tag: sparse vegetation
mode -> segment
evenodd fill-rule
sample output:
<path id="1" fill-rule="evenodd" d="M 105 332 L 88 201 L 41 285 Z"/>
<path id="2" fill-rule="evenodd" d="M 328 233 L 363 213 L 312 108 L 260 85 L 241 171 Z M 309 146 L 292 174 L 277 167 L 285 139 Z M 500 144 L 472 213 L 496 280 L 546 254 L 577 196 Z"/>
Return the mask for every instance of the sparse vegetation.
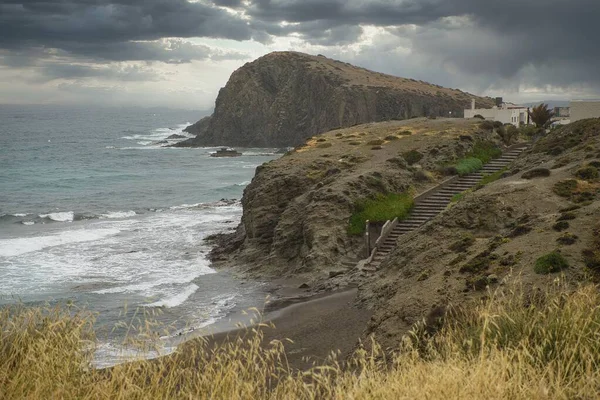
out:
<path id="1" fill-rule="evenodd" d="M 467 158 L 470 157 L 478 158 L 484 164 L 488 163 L 489 161 L 502 155 L 502 151 L 494 142 L 479 141 L 475 143 L 473 148 L 466 156 Z"/>
<path id="2" fill-rule="evenodd" d="M 333 146 L 331 142 L 321 142 L 316 145 L 316 148 L 329 148 Z"/>
<path id="3" fill-rule="evenodd" d="M 384 140 L 378 139 L 374 139 L 369 141 L 365 144 L 372 146 L 378 146 L 383 144 L 384 142 Z"/>
<path id="4" fill-rule="evenodd" d="M 504 168 L 492 174 L 490 174 L 484 175 L 482 179 L 479 181 L 478 186 L 484 186 L 494 182 L 502 178 L 508 169 Z"/>
<path id="5" fill-rule="evenodd" d="M 545 168 L 534 168 L 522 174 L 521 178 L 526 179 L 531 179 L 541 177 L 547 177 L 551 175 L 551 171 L 549 169 Z"/>
<path id="6" fill-rule="evenodd" d="M 572 212 L 564 212 L 558 217 L 557 221 L 567 221 L 576 219 L 576 214 Z"/>
<path id="7" fill-rule="evenodd" d="M 591 247 L 584 249 L 582 253 L 586 266 L 592 270 L 596 275 L 600 270 L 600 224 L 597 223 L 592 232 L 592 236 Z"/>
<path id="8" fill-rule="evenodd" d="M 564 269 L 568 268 L 569 264 L 567 260 L 557 251 L 553 251 L 537 259 L 534 267 L 534 271 L 538 274 L 547 274 L 559 272 Z"/>
<path id="9" fill-rule="evenodd" d="M 385 137 L 385 140 L 388 141 L 395 141 L 400 139 L 397 136 L 393 135 L 389 135 Z"/>
<path id="10" fill-rule="evenodd" d="M 449 248 L 451 250 L 458 253 L 466 251 L 467 249 L 475 243 L 475 238 L 470 234 L 468 233 L 463 235 L 460 239 L 450 245 Z"/>
<path id="11" fill-rule="evenodd" d="M 362 202 L 357 203 L 355 207 L 356 211 L 350 218 L 348 233 L 352 235 L 356 235 L 364 233 L 365 229 L 365 224 L 367 220 L 374 222 L 384 222 L 395 218 L 404 219 L 408 216 L 414 205 L 414 201 L 412 193 L 404 193 L 400 194 L 390 193 L 385 195 L 381 194 L 372 199 L 368 199 Z"/>
<path id="12" fill-rule="evenodd" d="M 398 132 L 399 135 L 408 136 L 412 135 L 412 132 L 409 130 L 403 130 Z"/>

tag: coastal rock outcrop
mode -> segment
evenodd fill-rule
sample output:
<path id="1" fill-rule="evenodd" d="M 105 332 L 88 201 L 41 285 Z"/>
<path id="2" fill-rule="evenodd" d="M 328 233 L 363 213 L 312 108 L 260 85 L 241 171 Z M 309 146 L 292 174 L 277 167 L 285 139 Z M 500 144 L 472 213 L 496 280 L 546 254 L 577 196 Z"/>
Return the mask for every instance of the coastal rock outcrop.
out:
<path id="1" fill-rule="evenodd" d="M 456 89 L 450 89 L 420 81 L 392 76 L 367 70 L 321 56 L 315 56 L 294 52 L 277 52 L 271 53 L 241 67 L 233 73 L 225 87 L 220 90 L 215 105 L 214 114 L 199 121 L 185 130 L 190 133 L 197 137 L 176 145 L 181 146 L 283 147 L 300 145 L 309 137 L 337 128 L 372 122 L 409 119 L 414 117 L 460 116 L 474 97 L 480 107 L 492 107 L 493 101 L 489 98 L 477 97 Z"/>
<path id="2" fill-rule="evenodd" d="M 366 258 L 363 235 L 349 235 L 349 218 L 355 211 L 357 202 L 385 193 L 401 193 L 410 189 L 418 193 L 428 188 L 444 176 L 426 171 L 436 171 L 439 165 L 463 155 L 473 147 L 473 137 L 481 137 L 490 134 L 478 130 L 478 121 L 454 120 L 430 120 L 422 118 L 408 121 L 394 121 L 363 125 L 329 132 L 311 139 L 302 147 L 278 159 L 258 167 L 255 176 L 244 192 L 242 203 L 244 209 L 241 223 L 236 232 L 220 242 L 212 254 L 213 261 L 223 261 L 261 276 L 297 276 L 307 273 L 310 279 L 340 271 L 360 258 Z M 417 163 L 413 158 L 417 152 L 420 156 Z"/>

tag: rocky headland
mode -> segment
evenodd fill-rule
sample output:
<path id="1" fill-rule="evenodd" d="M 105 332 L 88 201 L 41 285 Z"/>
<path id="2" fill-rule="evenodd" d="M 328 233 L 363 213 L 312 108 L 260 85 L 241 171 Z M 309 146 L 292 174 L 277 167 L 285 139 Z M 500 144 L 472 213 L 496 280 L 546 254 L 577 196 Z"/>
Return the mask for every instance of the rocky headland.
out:
<path id="1" fill-rule="evenodd" d="M 417 117 L 452 116 L 461 117 L 473 98 L 480 107 L 492 107 L 493 99 L 474 96 L 456 89 L 450 89 L 425 82 L 378 73 L 324 57 L 294 52 L 274 52 L 246 64 L 234 72 L 225 86 L 218 94 L 213 115 L 202 119 L 187 129 L 195 138 L 176 144 L 183 147 L 189 146 L 278 147 L 302 145 L 307 138 L 338 128 L 343 128 L 365 123 L 407 119 Z"/>
<path id="2" fill-rule="evenodd" d="M 600 165 L 600 120 L 582 121 L 554 131 L 538 141 L 495 180 L 465 193 L 438 216 L 415 231 L 400 237 L 396 249 L 375 273 L 356 269 L 356 261 L 366 257 L 363 237 L 348 234 L 349 220 L 361 200 L 383 193 L 396 192 L 420 193 L 447 179 L 448 165 L 467 154 L 477 142 L 495 143 L 500 149 L 504 146 L 496 130 L 483 129 L 479 120 L 423 119 L 368 124 L 333 131 L 310 138 L 302 147 L 258 168 L 254 179 L 244 192 L 242 221 L 235 232 L 220 237 L 212 256 L 217 265 L 230 266 L 247 275 L 267 279 L 293 277 L 307 295 L 352 286 L 359 286 L 357 307 L 371 309 L 374 314 L 364 334 L 374 334 L 383 346 L 394 348 L 402 336 L 416 323 L 452 305 L 462 305 L 479 298 L 490 288 L 499 288 L 516 275 L 530 292 L 551 283 L 560 271 L 572 282 L 595 279 L 600 260 L 599 246 L 600 192 L 597 170 Z M 539 258 L 551 254 L 560 254 L 567 262 L 568 268 L 541 272 L 534 270 Z"/>

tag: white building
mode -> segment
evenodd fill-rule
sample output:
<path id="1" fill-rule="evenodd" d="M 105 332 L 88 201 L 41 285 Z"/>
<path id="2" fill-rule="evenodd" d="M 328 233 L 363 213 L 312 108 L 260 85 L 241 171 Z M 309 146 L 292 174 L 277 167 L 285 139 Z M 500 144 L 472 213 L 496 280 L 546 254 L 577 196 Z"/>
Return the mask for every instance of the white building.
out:
<path id="1" fill-rule="evenodd" d="M 600 100 L 575 100 L 570 102 L 570 118 L 571 122 L 589 118 L 600 118 Z"/>
<path id="2" fill-rule="evenodd" d="M 521 124 L 530 124 L 528 112 L 528 108 L 526 107 L 516 105 L 509 103 L 502 103 L 500 107 L 496 106 L 490 109 L 475 109 L 475 100 L 472 99 L 471 109 L 464 110 L 464 118 L 473 118 L 477 115 L 481 115 L 485 120 L 498 121 L 504 124 L 512 124 L 517 127 Z"/>

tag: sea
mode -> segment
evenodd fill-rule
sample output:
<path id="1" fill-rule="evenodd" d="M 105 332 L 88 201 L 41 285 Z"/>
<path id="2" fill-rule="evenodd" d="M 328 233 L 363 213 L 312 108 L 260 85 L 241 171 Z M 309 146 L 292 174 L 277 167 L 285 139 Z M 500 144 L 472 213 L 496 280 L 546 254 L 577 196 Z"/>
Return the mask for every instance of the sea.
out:
<path id="1" fill-rule="evenodd" d="M 67 306 L 92 312 L 96 317 L 97 346 L 96 363 L 100 366 L 116 364 L 127 352 L 124 346 L 125 325 L 142 324 L 150 315 L 167 337 L 213 325 L 244 309 L 264 304 L 265 294 L 261 282 L 245 282 L 226 272 L 213 269 L 206 257 L 211 247 L 202 239 L 211 234 L 233 231 L 240 220 L 242 212 L 240 201 L 244 189 L 250 182 L 257 166 L 276 158 L 275 149 L 238 149 L 243 156 L 234 158 L 209 157 L 217 148 L 175 148 L 165 146 L 189 136 L 183 129 L 203 116 L 190 110 L 69 106 L 24 106 L 0 105 L 0 307 L 15 303 L 31 306 Z"/>

